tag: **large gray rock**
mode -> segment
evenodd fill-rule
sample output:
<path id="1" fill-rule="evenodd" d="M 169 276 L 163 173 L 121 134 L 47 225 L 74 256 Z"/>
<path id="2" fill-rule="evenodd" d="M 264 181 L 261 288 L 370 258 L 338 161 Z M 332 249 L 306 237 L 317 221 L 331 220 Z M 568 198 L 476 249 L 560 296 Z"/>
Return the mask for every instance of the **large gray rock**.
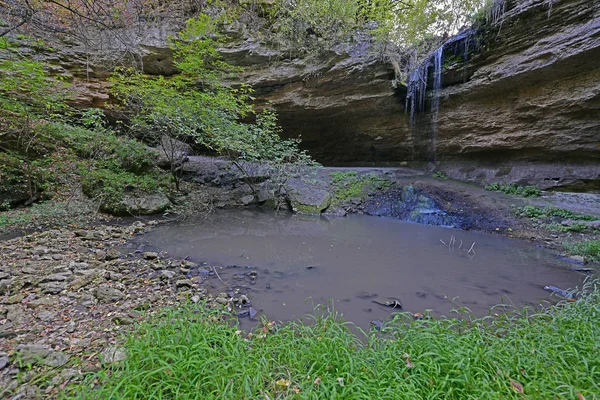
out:
<path id="1" fill-rule="evenodd" d="M 125 193 L 122 199 L 117 205 L 113 204 L 104 204 L 100 207 L 105 211 L 113 214 L 122 215 L 150 215 L 157 214 L 164 211 L 171 205 L 171 201 L 162 193 L 153 193 L 135 192 L 133 193 Z"/>
<path id="2" fill-rule="evenodd" d="M 331 201 L 331 196 L 328 190 L 305 183 L 294 183 L 288 190 L 288 198 L 293 211 L 302 214 L 319 214 L 329 206 Z"/>
<path id="3" fill-rule="evenodd" d="M 96 298 L 101 302 L 108 303 L 116 302 L 123 299 L 125 296 L 122 291 L 105 284 L 103 284 L 98 287 L 94 293 Z"/>

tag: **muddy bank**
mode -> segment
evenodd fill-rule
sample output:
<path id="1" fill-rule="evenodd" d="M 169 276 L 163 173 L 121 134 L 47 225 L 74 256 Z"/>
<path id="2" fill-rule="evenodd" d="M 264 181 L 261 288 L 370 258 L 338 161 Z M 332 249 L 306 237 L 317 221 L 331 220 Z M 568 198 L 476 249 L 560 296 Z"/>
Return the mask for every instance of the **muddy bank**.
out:
<path id="1" fill-rule="evenodd" d="M 218 307 L 231 312 L 249 312 L 250 303 L 243 293 L 209 293 L 207 287 L 213 279 L 219 281 L 212 267 L 180 259 L 169 259 L 163 253 L 149 252 L 127 247 L 127 242 L 156 225 L 154 221 L 144 223 L 139 221 L 130 225 L 120 226 L 100 226 L 87 229 L 54 229 L 0 242 L 0 397 L 22 396 L 18 398 L 56 397 L 66 386 L 78 383 L 84 373 L 99 370 L 103 363 L 110 364 L 124 356 L 118 345 L 119 334 L 146 315 L 164 307 L 174 306 L 183 301 L 206 301 L 208 307 Z M 193 276 L 189 275 L 192 270 L 198 272 Z"/>

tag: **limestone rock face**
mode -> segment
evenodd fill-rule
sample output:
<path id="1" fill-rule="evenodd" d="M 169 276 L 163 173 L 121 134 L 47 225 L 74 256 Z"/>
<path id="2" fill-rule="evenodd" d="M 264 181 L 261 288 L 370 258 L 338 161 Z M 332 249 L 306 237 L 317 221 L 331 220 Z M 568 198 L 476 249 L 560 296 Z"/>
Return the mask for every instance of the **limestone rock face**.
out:
<path id="1" fill-rule="evenodd" d="M 287 137 L 300 137 L 304 148 L 325 165 L 434 162 L 450 176 L 475 181 L 517 181 L 549 187 L 572 185 L 594 189 L 600 179 L 597 165 L 600 153 L 600 2 L 588 0 L 506 0 L 505 12 L 496 23 L 482 26 L 471 40 L 479 44 L 467 50 L 468 57 L 463 57 L 450 47 L 444 49 L 442 83 L 439 112 L 435 123 L 429 106 L 415 116 L 413 126 L 405 109 L 407 87 L 393 88 L 394 69 L 390 63 L 382 60 L 376 44 L 358 34 L 354 40 L 312 60 L 291 55 L 233 30 L 220 51 L 226 62 L 244 67 L 244 72 L 231 82 L 252 84 L 258 108 L 273 105 Z M 60 50 L 55 64 L 72 74 L 78 101 L 83 105 L 101 105 L 109 99 L 100 72 L 109 62 L 102 59 L 90 72 L 80 49 Z M 138 41 L 143 67 L 147 73 L 168 75 L 176 73 L 165 38 L 181 26 L 170 21 L 159 27 L 148 27 Z M 487 169 L 483 174 L 469 171 L 474 163 Z M 431 103 L 432 91 L 429 84 L 427 105 Z"/>
<path id="2" fill-rule="evenodd" d="M 531 0 L 521 2 L 509 1 L 504 19 L 484 33 L 485 50 L 468 61 L 448 70 L 444 77 L 447 87 L 443 89 L 435 145 L 438 159 L 462 159 L 474 157 L 485 159 L 515 159 L 533 161 L 573 162 L 598 161 L 600 157 L 600 20 L 600 3 L 586 0 L 554 1 L 550 10 L 547 1 Z M 466 78 L 464 83 L 455 81 L 461 75 Z"/>
<path id="3" fill-rule="evenodd" d="M 394 74 L 392 66 L 378 58 L 372 44 L 364 39 L 333 51 L 316 63 L 297 58 L 288 59 L 259 43 L 241 38 L 230 42 L 223 52 L 227 61 L 245 67 L 241 80 L 254 86 L 259 106 L 269 102 L 276 108 L 286 135 L 303 139 L 302 145 L 318 160 L 329 165 L 356 163 L 434 162 L 447 169 L 451 176 L 472 181 L 516 181 L 539 184 L 545 188 L 568 185 L 589 189 L 596 186 L 600 176 L 600 62 L 600 3 L 587 0 L 567 0 L 550 2 L 543 0 L 507 0 L 505 13 L 496 23 L 480 28 L 475 38 L 469 37 L 461 40 L 479 41 L 479 45 L 470 49 L 467 59 L 456 60 L 456 49 L 445 49 L 439 114 L 435 125 L 430 110 L 415 115 L 413 127 L 405 110 L 406 88 L 394 89 L 391 84 Z M 468 168 L 474 162 L 487 168 L 485 173 L 473 174 Z M 432 91 L 428 90 L 428 105 L 431 101 Z"/>

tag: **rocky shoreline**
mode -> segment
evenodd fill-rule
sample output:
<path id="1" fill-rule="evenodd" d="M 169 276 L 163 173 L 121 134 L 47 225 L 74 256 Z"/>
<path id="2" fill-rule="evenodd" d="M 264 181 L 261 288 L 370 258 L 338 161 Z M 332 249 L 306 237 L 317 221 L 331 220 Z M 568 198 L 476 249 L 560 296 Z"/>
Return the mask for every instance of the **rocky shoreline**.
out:
<path id="1" fill-rule="evenodd" d="M 39 232 L 1 242 L 0 265 L 0 397 L 13 398 L 54 397 L 68 385 L 78 383 L 86 373 L 97 371 L 104 365 L 118 361 L 125 356 L 118 346 L 119 338 L 123 331 L 149 313 L 184 302 L 206 301 L 206 307 L 216 307 L 243 315 L 253 313 L 248 298 L 242 293 L 220 293 L 215 296 L 208 294 L 206 280 L 219 279 L 213 267 L 201 266 L 187 260 L 173 260 L 160 253 L 136 251 L 127 254 L 123 245 L 137 235 L 143 234 L 158 223 L 137 221 L 127 226 L 98 226 L 85 229 L 56 229 Z"/>

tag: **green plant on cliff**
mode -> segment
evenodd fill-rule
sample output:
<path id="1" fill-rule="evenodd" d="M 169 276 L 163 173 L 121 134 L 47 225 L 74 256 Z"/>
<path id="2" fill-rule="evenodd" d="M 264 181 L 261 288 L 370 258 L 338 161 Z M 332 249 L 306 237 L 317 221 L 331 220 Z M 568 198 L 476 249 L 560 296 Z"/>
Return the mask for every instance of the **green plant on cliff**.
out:
<path id="1" fill-rule="evenodd" d="M 485 189 L 489 191 L 495 191 L 502 192 L 508 194 L 521 196 L 526 197 L 537 197 L 541 195 L 541 190 L 536 186 L 521 186 L 514 183 L 509 184 L 495 183 L 491 183 L 493 184 L 486 185 Z"/>
<path id="2" fill-rule="evenodd" d="M 126 187 L 133 188 L 140 187 L 149 177 L 158 179 L 160 175 L 154 173 L 152 168 L 154 155 L 141 143 L 116 134 L 113 130 L 107 128 L 102 111 L 97 109 L 77 111 L 66 105 L 65 85 L 60 81 L 49 76 L 44 65 L 20 53 L 19 48 L 8 39 L 0 39 L 0 50 L 2 57 L 0 64 L 0 159 L 0 198 L 9 205 L 28 204 L 38 200 L 47 200 L 73 190 L 81 181 L 85 183 L 102 172 L 110 171 L 111 175 L 104 179 L 105 189 L 87 193 L 95 197 L 109 198 L 117 192 L 116 187 L 122 192 Z M 36 41 L 36 46 L 44 46 Z"/>
<path id="3" fill-rule="evenodd" d="M 181 73 L 171 78 L 145 76 L 135 71 L 122 71 L 114 77 L 114 93 L 128 109 L 133 111 L 130 130 L 137 136 L 155 143 L 165 136 L 186 141 L 193 140 L 199 147 L 230 157 L 242 172 L 247 175 L 251 173 L 247 162 L 265 162 L 274 165 L 309 165 L 313 162 L 307 154 L 299 150 L 297 140 L 285 140 L 281 138 L 275 114 L 268 110 L 255 114 L 250 102 L 252 90 L 249 86 L 232 87 L 225 84 L 224 80 L 229 74 L 240 71 L 221 60 L 216 49 L 221 39 L 217 32 L 217 21 L 202 13 L 198 18 L 188 20 L 186 29 L 171 39 L 171 49 L 175 52 L 176 66 Z M 253 118 L 256 123 L 247 123 L 243 121 Z"/>
<path id="4" fill-rule="evenodd" d="M 449 0 L 442 4 L 426 0 L 384 1 L 355 0 L 277 0 L 270 9 L 272 22 L 271 33 L 275 39 L 287 48 L 303 53 L 322 53 L 330 50 L 339 44 L 351 41 L 358 31 L 366 32 L 383 44 L 389 41 L 406 48 L 424 45 L 433 38 L 451 34 L 466 24 L 469 17 L 485 6 L 486 0 Z"/>

